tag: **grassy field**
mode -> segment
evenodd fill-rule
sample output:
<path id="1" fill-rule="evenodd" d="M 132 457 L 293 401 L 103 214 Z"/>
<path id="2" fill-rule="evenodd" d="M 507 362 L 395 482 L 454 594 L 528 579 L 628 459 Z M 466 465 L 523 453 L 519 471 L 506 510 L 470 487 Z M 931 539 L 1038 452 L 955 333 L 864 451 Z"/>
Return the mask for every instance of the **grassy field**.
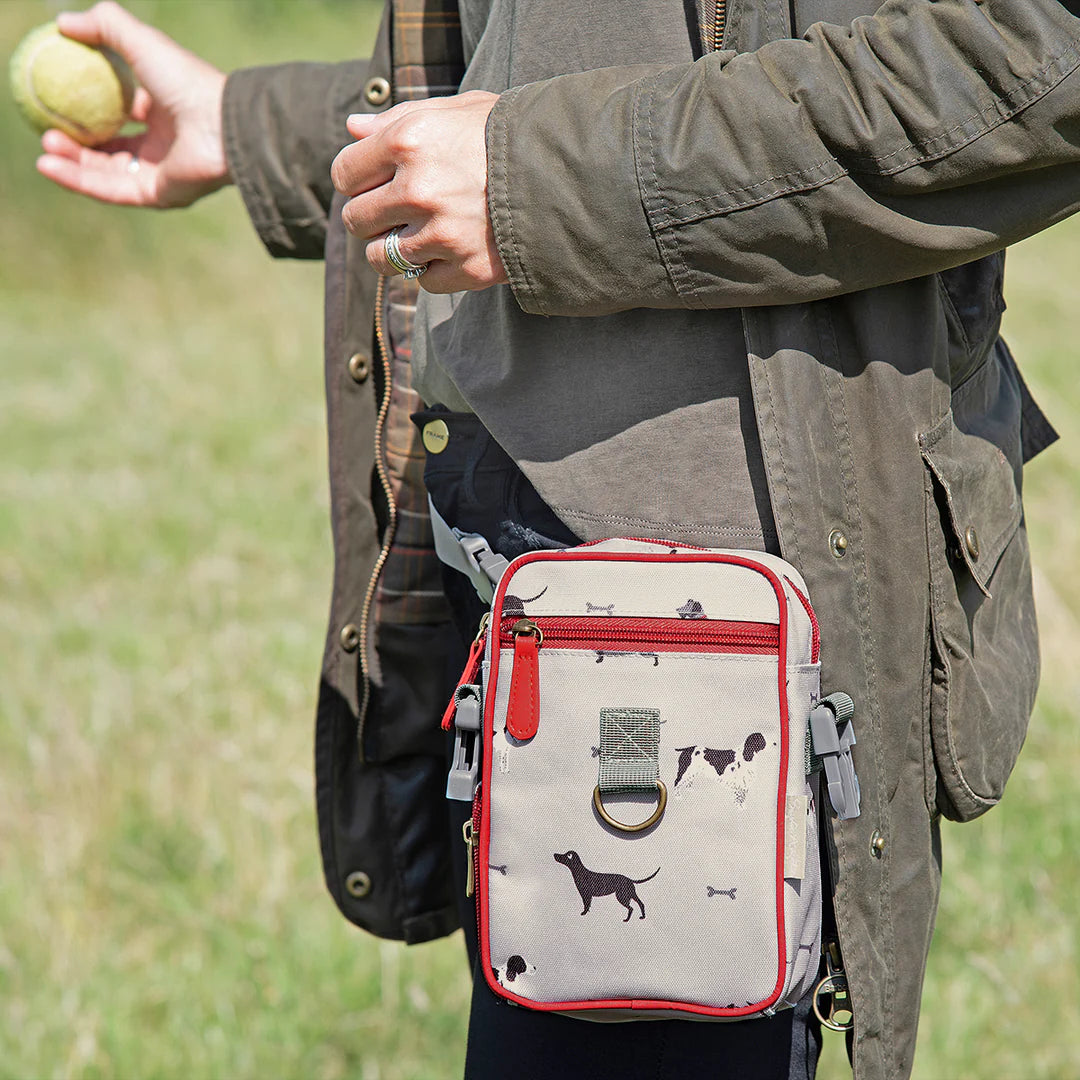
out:
<path id="1" fill-rule="evenodd" d="M 379 943 L 347 927 L 322 889 L 311 800 L 311 722 L 330 572 L 321 389 L 320 267 L 272 263 L 258 245 L 234 193 L 224 192 L 187 212 L 153 215 L 105 209 L 53 189 L 34 173 L 35 141 L 8 106 L 0 109 L 0 731 L 0 1077 L 268 1077 L 438 1080 L 460 1076 L 468 988 L 460 939 L 412 949 Z M 945 828 L 945 891 L 928 978 L 916 1076 L 922 1080 L 992 1076 L 1009 1080 L 1080 1077 L 1080 958 L 1077 954 L 1080 813 L 1077 809 L 1080 587 L 1073 569 L 1080 561 L 1080 391 L 1074 369 L 1080 336 L 1080 220 L 1018 247 L 1011 261 L 1007 331 L 1031 381 L 1065 438 L 1027 470 L 1027 498 L 1044 632 L 1044 685 L 1032 730 L 1004 806 L 973 825 Z M 131 7 L 224 67 L 294 58 L 338 58 L 361 51 L 372 30 L 372 8 L 356 2 L 161 0 Z M 0 55 L 59 5 L 8 0 L 0 4 Z M 831 1039 L 821 1076 L 833 1080 L 846 1074 L 840 1040 Z"/>

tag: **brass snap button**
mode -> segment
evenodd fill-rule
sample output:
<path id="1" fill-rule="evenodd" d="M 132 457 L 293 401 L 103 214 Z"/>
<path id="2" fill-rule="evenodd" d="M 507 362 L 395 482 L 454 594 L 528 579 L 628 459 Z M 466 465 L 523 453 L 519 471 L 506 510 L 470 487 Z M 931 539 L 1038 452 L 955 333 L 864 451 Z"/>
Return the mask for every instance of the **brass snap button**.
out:
<path id="1" fill-rule="evenodd" d="M 352 653 L 358 649 L 360 641 L 360 631 L 354 623 L 348 623 L 341 629 L 339 637 L 342 648 L 347 652 Z"/>
<path id="2" fill-rule="evenodd" d="M 880 859 L 883 855 L 886 845 L 886 838 L 876 829 L 871 837 L 871 854 L 876 858 Z"/>
<path id="3" fill-rule="evenodd" d="M 370 373 L 370 365 L 368 357 L 361 353 L 357 352 L 351 356 L 348 362 L 348 369 L 351 376 L 357 383 L 363 383 L 368 377 Z"/>
<path id="4" fill-rule="evenodd" d="M 449 439 L 449 430 L 447 424 L 441 419 L 428 422 L 422 430 L 422 441 L 427 451 L 432 454 L 442 453 L 447 447 Z"/>
<path id="5" fill-rule="evenodd" d="M 391 89 L 389 81 L 383 77 L 373 77 L 367 81 L 364 87 L 364 97 L 368 104 L 378 107 L 386 103 L 390 99 Z"/>
<path id="6" fill-rule="evenodd" d="M 830 533 L 829 540 L 829 544 L 832 554 L 837 558 L 842 558 L 846 553 L 848 546 L 848 540 L 845 534 L 839 529 L 835 529 Z"/>
<path id="7" fill-rule="evenodd" d="M 980 554 L 980 548 L 978 535 L 974 526 L 970 526 L 966 529 L 964 540 L 966 549 L 973 561 L 977 561 Z"/>
<path id="8" fill-rule="evenodd" d="M 357 899 L 364 899 L 370 892 L 372 883 L 369 875 L 361 871 L 353 871 L 345 878 L 345 887 L 350 896 Z"/>

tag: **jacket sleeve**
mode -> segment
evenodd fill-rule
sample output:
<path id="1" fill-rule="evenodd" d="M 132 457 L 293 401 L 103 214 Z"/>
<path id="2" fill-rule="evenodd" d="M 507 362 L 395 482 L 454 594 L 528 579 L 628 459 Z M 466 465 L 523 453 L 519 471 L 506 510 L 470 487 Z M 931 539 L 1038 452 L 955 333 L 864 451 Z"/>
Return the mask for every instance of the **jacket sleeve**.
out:
<path id="1" fill-rule="evenodd" d="M 844 27 L 817 23 L 800 39 L 774 41 L 751 53 L 713 53 L 692 64 L 668 68 L 602 69 L 523 86 L 503 94 L 488 120 L 489 203 L 499 248 L 518 303 L 529 313 L 594 316 L 635 307 L 727 307 L 802 302 L 920 276 L 972 260 L 1049 226 L 1080 208 L 1080 22 L 1055 0 L 888 0 L 877 13 Z"/>
<path id="2" fill-rule="evenodd" d="M 223 105 L 223 128 L 228 166 L 259 237 L 273 256 L 322 259 L 329 207 L 334 192 L 329 173 L 333 157 L 349 140 L 344 121 L 350 112 L 372 111 L 362 98 L 368 62 L 361 60 L 337 64 L 295 63 L 238 70 L 227 77 Z"/>

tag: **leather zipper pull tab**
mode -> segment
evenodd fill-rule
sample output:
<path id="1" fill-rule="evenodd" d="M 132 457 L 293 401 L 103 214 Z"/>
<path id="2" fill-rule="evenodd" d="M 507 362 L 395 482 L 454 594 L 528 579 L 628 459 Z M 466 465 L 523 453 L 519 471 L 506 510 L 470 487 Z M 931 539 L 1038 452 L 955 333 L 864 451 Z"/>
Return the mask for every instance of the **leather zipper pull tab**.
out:
<path id="1" fill-rule="evenodd" d="M 538 730 L 540 708 L 538 651 L 543 639 L 542 631 L 531 619 L 519 619 L 511 629 L 514 639 L 514 654 L 507 713 L 506 727 L 510 735 L 519 740 L 530 740 Z"/>
<path id="2" fill-rule="evenodd" d="M 491 613 L 485 612 L 481 619 L 477 635 L 471 645 L 463 672 L 457 683 L 457 688 L 469 684 L 476 683 L 484 648 L 484 638 Z M 452 726 L 457 703 L 457 693 L 453 694 L 443 715 L 441 723 L 442 730 L 449 731 Z"/>

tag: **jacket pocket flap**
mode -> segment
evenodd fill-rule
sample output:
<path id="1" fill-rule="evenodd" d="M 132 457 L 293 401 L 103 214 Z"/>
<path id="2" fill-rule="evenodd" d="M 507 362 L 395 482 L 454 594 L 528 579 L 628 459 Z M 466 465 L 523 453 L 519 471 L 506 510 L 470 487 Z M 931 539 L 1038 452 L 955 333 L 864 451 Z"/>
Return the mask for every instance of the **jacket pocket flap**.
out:
<path id="1" fill-rule="evenodd" d="M 945 496 L 952 533 L 950 545 L 954 555 L 962 559 L 982 592 L 990 597 L 988 584 L 1006 546 L 1018 527 L 1022 517 L 1022 505 L 1012 466 L 999 448 L 984 439 L 963 433 L 956 427 L 951 410 L 939 424 L 919 438 L 923 458 Z"/>

